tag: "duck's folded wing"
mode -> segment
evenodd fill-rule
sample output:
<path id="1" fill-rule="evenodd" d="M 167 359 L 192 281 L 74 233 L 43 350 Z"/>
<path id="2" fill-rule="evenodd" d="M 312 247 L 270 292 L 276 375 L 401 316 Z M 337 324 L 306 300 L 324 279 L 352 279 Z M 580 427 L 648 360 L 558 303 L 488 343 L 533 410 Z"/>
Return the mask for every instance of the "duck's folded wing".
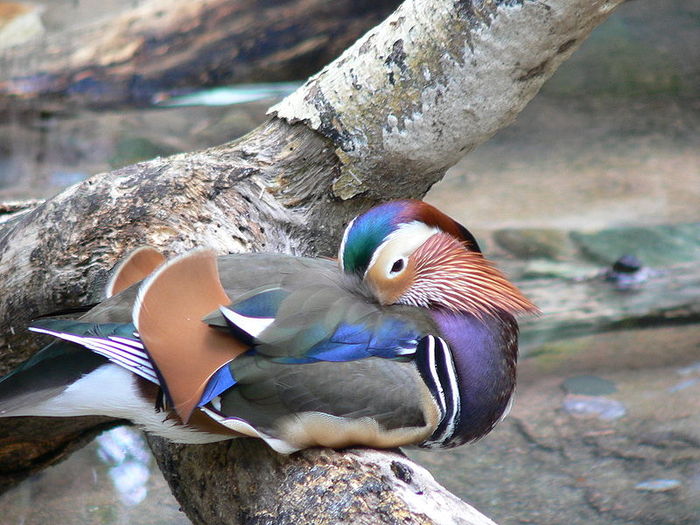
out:
<path id="1" fill-rule="evenodd" d="M 376 358 L 345 362 L 319 362 L 290 365 L 277 363 L 259 355 L 249 354 L 236 359 L 235 373 L 241 378 L 234 388 L 229 389 L 212 403 L 204 407 L 204 411 L 220 424 L 237 428 L 242 423 L 249 425 L 276 450 L 286 453 L 310 446 L 323 446 L 340 447 L 356 444 L 381 447 L 393 447 L 421 442 L 433 432 L 438 423 L 438 412 L 432 397 L 412 363 Z"/>
<path id="2" fill-rule="evenodd" d="M 201 321 L 202 317 L 222 305 L 230 304 L 230 300 L 220 284 L 215 255 L 210 251 L 195 251 L 166 262 L 142 284 L 133 311 L 133 320 L 141 339 L 160 375 L 162 386 L 181 419 L 186 422 L 197 405 L 211 376 L 224 364 L 247 350 L 248 346 L 239 340 L 212 328 Z"/>
<path id="3" fill-rule="evenodd" d="M 225 329 L 238 339 L 251 344 L 251 354 L 277 364 L 300 365 L 318 362 L 332 362 L 339 363 L 377 357 L 406 360 L 412 357 L 416 350 L 421 333 L 416 323 L 406 317 L 398 316 L 369 301 L 362 295 L 348 290 L 339 272 L 327 272 L 320 278 L 309 278 L 308 269 L 299 264 L 297 274 L 289 273 L 290 278 L 268 286 L 264 286 L 234 299 L 233 303 L 206 316 L 204 320 L 211 326 Z M 203 406 L 229 388 L 238 385 L 242 366 L 238 359 L 223 365 L 211 378 L 197 406 Z M 289 261 L 287 272 L 296 262 Z"/>
<path id="4" fill-rule="evenodd" d="M 160 383 L 156 370 L 143 345 L 136 335 L 134 325 L 130 323 L 95 323 L 78 320 L 56 319 L 37 319 L 28 330 L 52 336 L 62 340 L 82 346 L 102 356 L 151 382 L 156 384 Z"/>
<path id="5" fill-rule="evenodd" d="M 245 334 L 252 346 L 248 353 L 264 367 L 271 363 L 296 366 L 319 362 L 339 363 L 362 360 L 373 357 L 406 361 L 414 356 L 420 335 L 414 325 L 403 320 L 376 312 L 372 315 L 357 318 L 351 315 L 343 317 L 331 314 L 334 320 L 331 324 L 327 320 L 329 311 L 325 309 L 322 315 L 312 315 L 307 311 L 299 318 L 295 318 L 298 324 L 290 323 L 290 318 L 277 319 L 271 318 L 270 328 L 255 336 Z M 248 374 L 246 363 L 251 363 L 240 358 L 222 365 L 210 378 L 196 406 L 202 406 L 228 389 L 238 385 L 243 373 L 247 381 L 255 381 Z M 253 320 L 238 313 L 236 304 L 221 310 L 226 313 L 221 315 L 228 323 L 233 334 L 240 334 L 245 326 L 250 332 Z M 211 322 L 218 326 L 219 319 L 209 316 Z M 349 310 L 342 309 L 347 314 Z"/>
<path id="6" fill-rule="evenodd" d="M 235 299 L 233 303 L 205 317 L 204 321 L 213 327 L 226 328 L 236 337 L 249 343 L 256 353 L 275 359 L 280 363 L 297 364 L 319 361 L 350 361 L 374 356 L 389 358 L 405 357 L 414 353 L 421 333 L 416 324 L 406 317 L 399 317 L 371 302 L 360 294 L 354 293 L 329 278 L 311 281 L 300 271 L 299 282 L 263 287 Z M 343 279 L 336 271 L 337 280 Z"/>

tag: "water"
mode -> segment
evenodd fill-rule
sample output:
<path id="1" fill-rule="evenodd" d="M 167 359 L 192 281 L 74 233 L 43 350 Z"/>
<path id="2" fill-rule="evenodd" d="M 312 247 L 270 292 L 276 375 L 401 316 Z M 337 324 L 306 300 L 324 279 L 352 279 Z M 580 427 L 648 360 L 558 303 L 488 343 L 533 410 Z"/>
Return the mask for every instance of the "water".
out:
<path id="1" fill-rule="evenodd" d="M 2 523 L 8 525 L 58 523 L 63 525 L 92 524 L 129 525 L 133 524 L 154 525 L 186 525 L 190 522 L 179 509 L 155 463 L 141 433 L 131 428 L 121 427 L 104 433 L 89 445 L 72 455 L 68 460 L 33 477 L 0 497 L 0 508 L 3 516 Z"/>

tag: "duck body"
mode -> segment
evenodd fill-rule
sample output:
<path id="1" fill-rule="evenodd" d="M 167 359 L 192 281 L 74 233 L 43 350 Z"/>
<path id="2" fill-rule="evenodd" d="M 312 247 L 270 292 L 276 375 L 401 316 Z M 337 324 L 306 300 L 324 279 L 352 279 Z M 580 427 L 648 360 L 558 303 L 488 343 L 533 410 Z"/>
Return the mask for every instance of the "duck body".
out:
<path id="1" fill-rule="evenodd" d="M 48 319 L 37 321 L 32 329 L 59 338 L 0 382 L 0 416 L 52 416 L 101 415 L 129 419 L 145 429 L 177 442 L 202 443 L 242 436 L 259 437 L 283 454 L 313 446 L 341 447 L 359 445 L 385 448 L 405 445 L 444 448 L 472 441 L 486 434 L 505 413 L 514 388 L 517 353 L 517 325 L 513 314 L 534 309 L 500 274 L 494 273 L 499 293 L 515 297 L 515 302 L 497 298 L 483 307 L 478 298 L 455 307 L 447 301 L 426 300 L 425 275 L 436 276 L 420 249 L 467 250 L 482 264 L 478 245 L 455 225 L 422 227 L 414 214 L 387 225 L 376 219 L 394 218 L 413 200 L 389 204 L 383 215 L 374 210 L 350 223 L 341 247 L 340 264 L 330 260 L 271 254 L 246 254 L 217 257 L 206 251 L 197 251 L 163 263 L 142 282 L 124 288 L 76 320 Z M 400 273 L 414 272 L 409 284 L 384 286 L 383 279 Z M 472 272 L 472 288 L 490 277 L 491 264 Z M 390 272 L 371 275 L 385 258 Z M 441 294 L 446 297 L 452 283 L 443 281 Z M 373 237 L 369 247 L 357 245 L 369 234 Z M 414 224 L 407 229 L 408 239 L 400 236 L 404 224 Z"/>

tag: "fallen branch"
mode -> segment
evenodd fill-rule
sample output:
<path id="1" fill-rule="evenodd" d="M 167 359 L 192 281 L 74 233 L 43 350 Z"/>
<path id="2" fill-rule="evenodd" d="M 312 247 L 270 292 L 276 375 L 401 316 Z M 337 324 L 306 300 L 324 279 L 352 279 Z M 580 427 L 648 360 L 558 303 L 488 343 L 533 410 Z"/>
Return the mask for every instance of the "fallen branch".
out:
<path id="1" fill-rule="evenodd" d="M 300 80 L 327 64 L 364 32 L 380 21 L 398 5 L 398 0 L 383 0 L 361 4 L 348 0 L 291 0 L 263 3 L 253 0 L 149 0 L 115 17 L 6 50 L 0 57 L 0 119 L 10 111 L 15 116 L 24 110 L 53 112 L 82 107 L 92 108 L 150 106 L 161 94 L 175 90 L 235 83 Z"/>
<path id="2" fill-rule="evenodd" d="M 28 320 L 41 314 L 98 300 L 108 269 L 128 250 L 147 242 L 170 254 L 206 244 L 221 253 L 258 250 L 331 255 L 336 250 L 342 225 L 359 211 L 388 198 L 423 195 L 456 160 L 511 121 L 556 69 L 621 0 L 562 0 L 514 2 L 453 3 L 443 0 L 410 0 L 276 109 L 271 120 L 236 142 L 203 151 L 154 160 L 96 176 L 69 189 L 8 226 L 0 240 L 0 309 L 6 313 L 2 321 L 3 369 L 8 371 L 40 345 L 23 330 Z M 196 523 L 299 523 L 286 515 L 287 501 L 295 501 L 295 494 L 270 487 L 264 499 L 249 487 L 267 484 L 261 476 L 277 465 L 298 460 L 275 455 L 259 443 L 235 442 L 210 446 L 174 447 L 153 441 L 157 458 L 188 516 Z M 12 442 L 0 446 L 0 472 L 9 483 L 56 460 L 76 433 L 94 428 L 94 423 L 76 420 L 71 428 L 45 436 L 51 429 L 39 422 L 16 439 L 43 439 L 32 457 L 13 456 Z M 451 523 L 443 512 L 430 516 L 410 510 L 400 516 L 377 512 L 367 523 Z M 369 454 L 367 462 L 334 463 L 339 479 L 349 479 L 374 465 L 384 452 L 362 451 L 353 456 Z M 343 453 L 304 453 L 299 458 L 313 458 L 301 472 L 309 479 L 330 469 L 324 462 Z M 338 503 L 371 507 L 372 491 L 362 490 L 333 499 Z M 241 509 L 256 509 L 257 521 Z M 250 486 L 233 487 L 246 476 Z M 303 482 L 298 490 L 310 490 Z"/>

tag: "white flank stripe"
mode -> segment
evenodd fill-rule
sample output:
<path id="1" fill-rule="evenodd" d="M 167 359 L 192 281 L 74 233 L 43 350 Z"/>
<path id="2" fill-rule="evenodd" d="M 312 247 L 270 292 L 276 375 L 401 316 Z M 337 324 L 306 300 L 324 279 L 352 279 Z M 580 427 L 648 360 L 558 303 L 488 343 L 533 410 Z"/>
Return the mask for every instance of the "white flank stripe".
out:
<path id="1" fill-rule="evenodd" d="M 427 352 L 428 368 L 438 392 L 439 399 L 438 400 L 440 411 L 444 418 L 446 411 L 446 404 L 444 391 L 436 368 L 435 359 L 435 338 L 432 336 L 428 336 L 428 345 Z"/>
<path id="2" fill-rule="evenodd" d="M 446 441 L 454 432 L 456 424 L 460 411 L 460 407 L 461 401 L 459 395 L 459 390 L 453 358 L 448 346 L 443 339 L 437 338 L 442 352 L 444 361 L 447 365 L 448 381 L 447 389 L 451 398 L 452 404 L 452 412 L 444 415 L 448 418 L 447 424 L 442 434 L 433 440 L 441 443 Z"/>
<path id="3" fill-rule="evenodd" d="M 276 438 L 260 431 L 244 420 L 236 417 L 225 417 L 212 410 L 208 409 L 206 405 L 201 408 L 203 412 L 215 421 L 224 426 L 234 431 L 248 436 L 261 438 L 274 450 L 281 454 L 290 454 L 299 450 L 304 447 L 296 446 L 282 439 Z"/>
<path id="4" fill-rule="evenodd" d="M 422 445 L 431 448 L 443 447 L 452 439 L 461 411 L 461 402 L 455 364 L 449 347 L 443 339 L 438 337 L 428 336 L 430 339 L 427 348 L 427 358 L 428 368 L 438 390 L 438 399 L 436 399 L 441 411 L 441 419 L 438 426 L 444 425 L 443 431 L 438 435 L 433 434 L 428 440 L 424 441 Z M 444 363 L 447 373 L 446 384 L 441 383 L 437 363 L 440 359 Z M 445 393 L 450 396 L 451 405 L 447 405 L 445 397 Z M 441 354 L 437 354 L 435 338 Z"/>
<path id="5" fill-rule="evenodd" d="M 141 342 L 117 336 L 109 336 L 109 339 L 118 342 L 125 344 L 134 348 L 143 350 L 145 347 Z M 135 336 L 138 337 L 138 336 L 135 332 Z"/>
<path id="6" fill-rule="evenodd" d="M 83 337 L 72 334 L 34 327 L 30 327 L 29 330 L 39 333 L 50 335 L 82 346 L 96 353 L 105 357 L 111 361 L 150 381 L 159 384 L 159 381 L 151 363 L 147 360 L 147 356 L 143 355 L 146 359 L 134 354 L 132 348 L 129 348 L 129 352 L 125 352 L 120 344 L 104 339 L 89 337 Z"/>
<path id="7" fill-rule="evenodd" d="M 258 337 L 260 333 L 264 331 L 268 326 L 274 322 L 275 318 L 257 318 L 244 316 L 226 307 L 222 306 L 220 308 L 221 313 L 233 324 L 254 338 Z"/>

